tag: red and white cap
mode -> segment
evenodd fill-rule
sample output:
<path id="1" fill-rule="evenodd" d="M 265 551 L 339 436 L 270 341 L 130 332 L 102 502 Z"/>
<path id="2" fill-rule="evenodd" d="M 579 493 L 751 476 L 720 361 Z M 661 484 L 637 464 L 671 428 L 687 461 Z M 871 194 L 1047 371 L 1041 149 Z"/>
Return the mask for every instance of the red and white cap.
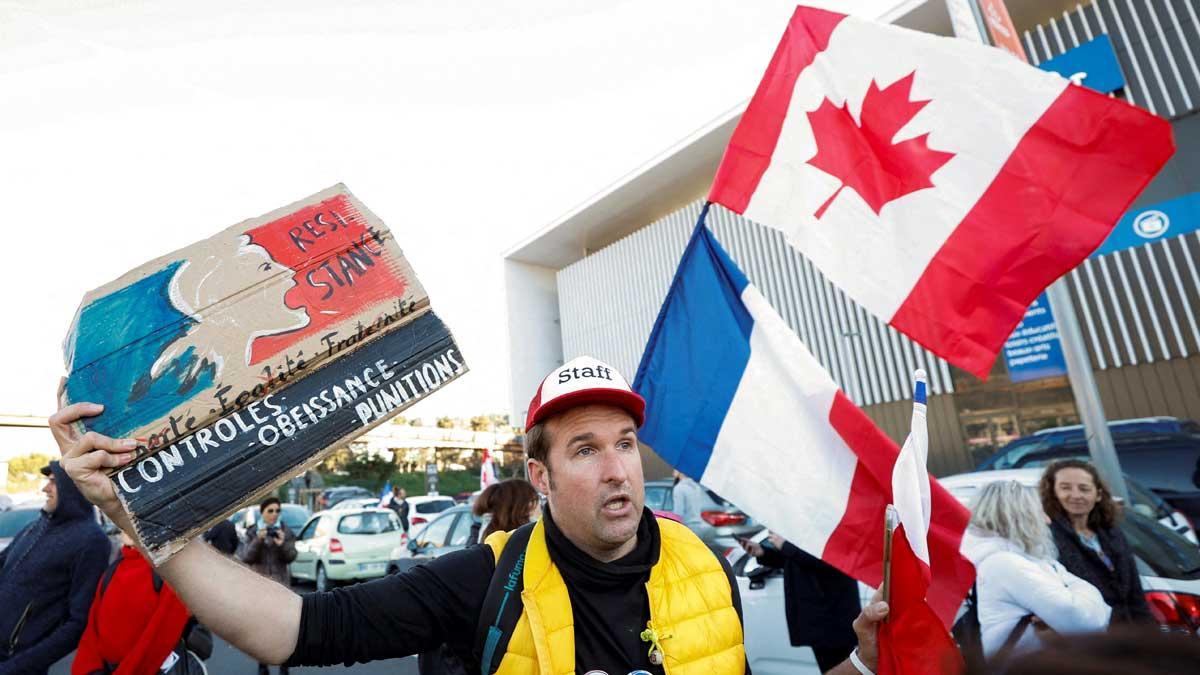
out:
<path id="1" fill-rule="evenodd" d="M 589 404 L 604 404 L 621 408 L 630 414 L 639 428 L 644 423 L 645 400 L 632 390 L 623 376 L 612 367 L 590 356 L 580 356 L 554 370 L 543 380 L 529 406 L 525 431 L 552 416 L 571 408 Z"/>

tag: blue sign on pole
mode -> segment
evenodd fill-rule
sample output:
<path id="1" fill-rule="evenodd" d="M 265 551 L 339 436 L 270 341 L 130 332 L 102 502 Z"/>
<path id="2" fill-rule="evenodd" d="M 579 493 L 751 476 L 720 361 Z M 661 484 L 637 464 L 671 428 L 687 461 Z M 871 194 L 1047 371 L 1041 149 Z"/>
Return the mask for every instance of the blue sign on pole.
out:
<path id="1" fill-rule="evenodd" d="M 1158 240 L 1190 233 L 1200 230 L 1200 193 L 1193 193 L 1177 198 L 1132 210 L 1125 214 L 1115 227 L 1111 234 L 1091 256 L 1095 257 L 1158 241 Z"/>
<path id="2" fill-rule="evenodd" d="M 1094 39 L 1038 65 L 1041 69 L 1057 73 L 1079 85 L 1091 88 L 1102 93 L 1109 93 L 1125 87 L 1125 80 L 1118 60 L 1109 37 L 1104 33 Z"/>
<path id="3" fill-rule="evenodd" d="M 1027 310 L 1025 315 L 1003 347 L 1003 355 L 1012 382 L 1019 382 L 1064 375 L 1067 371 L 1058 330 L 1046 295 L 1043 291 Z"/>

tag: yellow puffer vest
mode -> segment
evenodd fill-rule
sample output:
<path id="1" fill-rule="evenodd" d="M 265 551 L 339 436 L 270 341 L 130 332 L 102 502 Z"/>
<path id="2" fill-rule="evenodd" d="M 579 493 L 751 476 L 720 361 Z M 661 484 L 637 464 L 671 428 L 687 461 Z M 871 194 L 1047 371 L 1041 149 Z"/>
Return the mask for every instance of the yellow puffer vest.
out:
<path id="1" fill-rule="evenodd" d="M 745 658 L 742 629 L 725 572 L 711 550 L 686 527 L 671 520 L 658 519 L 661 543 L 658 563 L 652 568 L 647 587 L 652 626 L 658 635 L 664 655 L 664 669 L 668 675 L 743 675 Z M 546 544 L 544 524 L 540 521 L 532 531 L 526 552 L 522 597 L 524 609 L 516 625 L 496 675 L 575 675 L 574 625 L 568 590 L 559 571 L 551 561 Z M 498 560 L 510 534 L 498 531 L 485 540 Z"/>

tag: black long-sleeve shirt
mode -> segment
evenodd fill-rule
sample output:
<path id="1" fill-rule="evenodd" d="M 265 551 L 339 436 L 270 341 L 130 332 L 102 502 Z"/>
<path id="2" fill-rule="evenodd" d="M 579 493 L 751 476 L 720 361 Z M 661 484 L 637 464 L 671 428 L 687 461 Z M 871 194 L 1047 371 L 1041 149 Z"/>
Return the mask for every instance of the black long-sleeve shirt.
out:
<path id="1" fill-rule="evenodd" d="M 444 644 L 461 659 L 469 672 L 479 672 L 478 656 L 473 653 L 480 613 L 496 563 L 490 548 L 482 544 L 442 556 L 407 572 L 363 584 L 304 596 L 298 644 L 289 665 L 323 665 L 346 664 L 407 656 Z M 575 627 L 576 666 L 579 673 L 595 670 L 623 673 L 638 669 L 660 674 L 664 671 L 648 661 L 648 646 L 639 636 L 650 616 L 645 583 L 658 556 L 660 540 L 657 523 L 647 510 L 639 527 L 639 544 L 631 554 L 611 563 L 599 563 L 577 549 L 557 530 L 548 511 L 545 516 L 549 553 L 568 585 Z M 741 616 L 740 596 L 728 567 L 722 559 L 731 587 L 733 604 Z"/>

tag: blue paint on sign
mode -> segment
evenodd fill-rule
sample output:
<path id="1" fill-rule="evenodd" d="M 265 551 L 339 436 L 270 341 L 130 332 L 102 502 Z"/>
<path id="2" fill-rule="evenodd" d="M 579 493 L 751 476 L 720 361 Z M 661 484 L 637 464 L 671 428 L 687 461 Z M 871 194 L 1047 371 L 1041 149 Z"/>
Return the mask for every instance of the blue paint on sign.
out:
<path id="1" fill-rule="evenodd" d="M 1163 239 L 1187 234 L 1200 230 L 1200 193 L 1193 193 L 1184 196 L 1129 211 L 1118 223 L 1110 235 L 1092 255 L 1094 257 L 1154 242 Z"/>
<path id="2" fill-rule="evenodd" d="M 1063 375 L 1067 373 L 1058 330 L 1046 294 L 1042 292 L 1027 310 L 1025 315 L 1003 347 L 1003 356 L 1012 382 L 1020 382 Z"/>
<path id="3" fill-rule="evenodd" d="M 1125 87 L 1125 78 L 1109 37 L 1104 33 L 1094 39 L 1038 65 L 1041 69 L 1057 73 L 1078 84 L 1103 93 L 1109 93 Z"/>

